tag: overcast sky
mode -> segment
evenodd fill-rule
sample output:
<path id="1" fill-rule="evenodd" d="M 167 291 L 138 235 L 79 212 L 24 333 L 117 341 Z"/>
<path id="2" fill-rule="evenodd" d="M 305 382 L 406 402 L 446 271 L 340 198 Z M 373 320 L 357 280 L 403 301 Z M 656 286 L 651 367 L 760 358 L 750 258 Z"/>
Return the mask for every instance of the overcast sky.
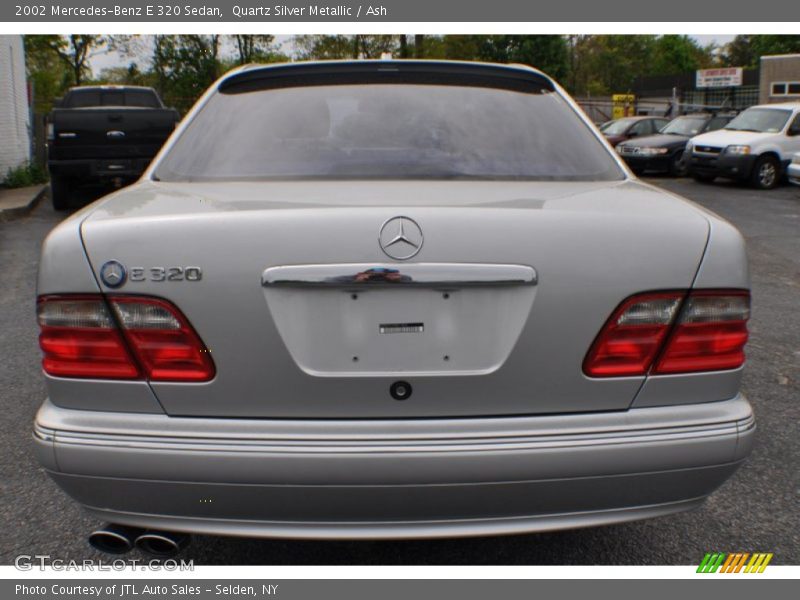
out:
<path id="1" fill-rule="evenodd" d="M 103 69 L 111 67 L 127 66 L 132 62 L 137 62 L 141 68 L 146 66 L 149 54 L 149 50 L 145 48 L 142 53 L 144 57 L 136 59 L 113 52 L 105 52 L 97 55 L 91 58 L 90 62 L 94 76 L 98 75 Z M 735 35 L 690 35 L 702 45 L 706 45 L 713 43 L 721 46 L 733 39 Z M 282 45 L 286 46 L 292 36 L 284 35 L 277 35 L 276 42 Z M 233 47 L 225 49 L 227 52 L 232 53 Z M 291 48 L 284 48 L 284 52 L 288 52 Z M 144 38 L 150 37 L 148 36 L 141 36 Z"/>

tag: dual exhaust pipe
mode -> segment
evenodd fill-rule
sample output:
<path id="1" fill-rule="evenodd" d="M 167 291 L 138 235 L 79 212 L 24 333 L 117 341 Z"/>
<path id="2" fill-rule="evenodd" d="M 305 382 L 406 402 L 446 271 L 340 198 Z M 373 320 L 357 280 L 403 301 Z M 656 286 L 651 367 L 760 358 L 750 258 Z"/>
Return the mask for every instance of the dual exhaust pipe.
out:
<path id="1" fill-rule="evenodd" d="M 134 547 L 148 554 L 158 557 L 167 557 L 175 555 L 188 545 L 190 536 L 182 533 L 148 530 L 122 525 L 110 524 L 92 532 L 88 538 L 89 544 L 95 549 L 102 552 L 119 555 L 131 551 Z"/>

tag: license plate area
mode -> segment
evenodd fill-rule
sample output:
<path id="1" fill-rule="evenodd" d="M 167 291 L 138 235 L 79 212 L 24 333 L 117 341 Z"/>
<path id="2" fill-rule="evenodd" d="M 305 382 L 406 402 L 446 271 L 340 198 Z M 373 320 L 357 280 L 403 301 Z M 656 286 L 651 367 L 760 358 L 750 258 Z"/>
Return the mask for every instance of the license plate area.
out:
<path id="1" fill-rule="evenodd" d="M 485 374 L 497 370 L 507 358 L 524 327 L 535 297 L 535 285 L 514 285 L 510 286 L 431 287 L 379 287 L 363 289 L 348 289 L 321 287 L 265 287 L 264 291 L 269 310 L 288 351 L 301 369 L 313 376 L 363 376 Z"/>

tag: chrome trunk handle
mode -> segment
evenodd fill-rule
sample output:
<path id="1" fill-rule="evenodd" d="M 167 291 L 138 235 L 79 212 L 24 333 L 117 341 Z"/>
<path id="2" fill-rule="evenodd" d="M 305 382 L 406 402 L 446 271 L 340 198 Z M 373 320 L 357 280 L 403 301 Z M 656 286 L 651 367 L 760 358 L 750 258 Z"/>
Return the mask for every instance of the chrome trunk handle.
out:
<path id="1" fill-rule="evenodd" d="M 502 286 L 533 285 L 537 284 L 537 272 L 528 265 L 506 264 L 458 263 L 413 263 L 403 264 L 381 263 L 348 263 L 338 264 L 289 265 L 266 268 L 262 275 L 262 286 L 309 287 L 333 287 L 348 288 L 366 286 L 410 286 L 455 288 L 471 286 Z"/>

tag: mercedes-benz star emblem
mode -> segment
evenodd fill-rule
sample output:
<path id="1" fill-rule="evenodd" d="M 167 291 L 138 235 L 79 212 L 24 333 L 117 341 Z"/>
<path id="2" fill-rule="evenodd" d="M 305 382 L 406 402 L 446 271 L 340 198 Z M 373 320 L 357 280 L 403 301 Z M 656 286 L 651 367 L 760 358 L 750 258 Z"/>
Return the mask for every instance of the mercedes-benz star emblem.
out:
<path id="1" fill-rule="evenodd" d="M 119 261 L 111 260 L 103 264 L 100 270 L 100 278 L 105 285 L 110 288 L 117 288 L 122 286 L 125 282 L 127 278 L 127 272 L 124 266 Z"/>
<path id="2" fill-rule="evenodd" d="M 406 260 L 412 258 L 421 250 L 424 239 L 421 228 L 413 219 L 403 216 L 398 216 L 385 221 L 380 230 L 379 239 L 380 247 L 386 255 L 397 260 Z"/>

